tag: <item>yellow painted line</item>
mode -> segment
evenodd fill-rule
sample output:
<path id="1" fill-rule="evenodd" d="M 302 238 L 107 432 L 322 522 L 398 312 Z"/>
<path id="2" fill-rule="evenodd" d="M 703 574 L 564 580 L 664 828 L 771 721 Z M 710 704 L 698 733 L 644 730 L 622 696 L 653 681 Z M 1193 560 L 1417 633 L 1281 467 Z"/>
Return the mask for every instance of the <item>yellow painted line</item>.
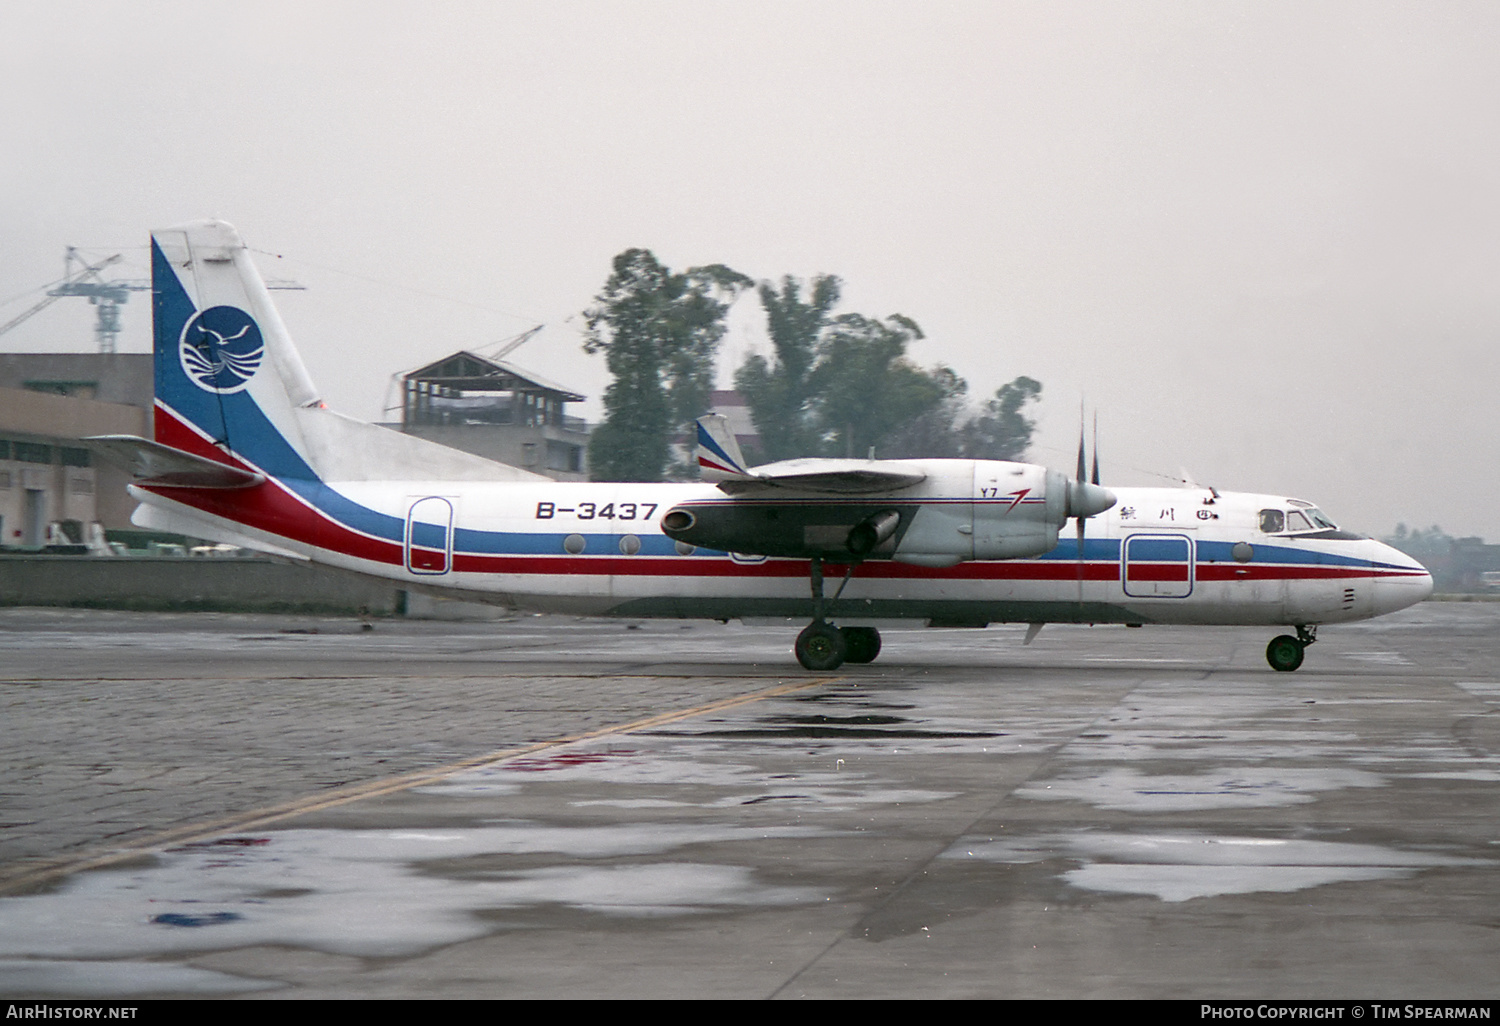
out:
<path id="1" fill-rule="evenodd" d="M 721 711 L 837 681 L 836 676 L 785 684 L 688 708 L 655 714 L 636 720 L 508 749 L 503 749 L 440 766 L 343 787 L 240 814 L 167 830 L 135 843 L 101 852 L 43 865 L 29 865 L 10 874 L 0 870 L 0 894 L 23 891 L 59 877 L 147 855 L 167 847 L 184 845 L 230 833 L 251 830 L 296 816 L 435 783 L 455 775 L 554 748 L 642 730 Z"/>

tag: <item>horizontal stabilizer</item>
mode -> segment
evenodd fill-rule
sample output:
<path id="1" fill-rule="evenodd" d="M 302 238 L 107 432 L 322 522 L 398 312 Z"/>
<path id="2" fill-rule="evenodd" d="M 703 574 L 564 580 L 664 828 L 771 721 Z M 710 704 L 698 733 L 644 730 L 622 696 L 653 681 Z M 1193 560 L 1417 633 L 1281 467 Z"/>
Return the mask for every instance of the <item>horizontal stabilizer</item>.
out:
<path id="1" fill-rule="evenodd" d="M 129 469 L 138 484 L 159 487 L 230 489 L 248 488 L 266 480 L 263 474 L 237 468 L 186 452 L 151 440 L 129 435 L 104 435 L 84 439 L 91 449 L 110 461 Z"/>

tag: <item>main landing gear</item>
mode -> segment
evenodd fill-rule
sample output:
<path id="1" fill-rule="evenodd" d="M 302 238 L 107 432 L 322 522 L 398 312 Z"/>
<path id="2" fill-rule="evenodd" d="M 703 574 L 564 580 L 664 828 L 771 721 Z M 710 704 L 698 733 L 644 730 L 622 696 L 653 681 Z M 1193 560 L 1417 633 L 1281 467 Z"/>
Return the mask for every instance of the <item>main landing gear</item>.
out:
<path id="1" fill-rule="evenodd" d="M 1281 635 L 1273 638 L 1267 647 L 1266 656 L 1269 665 L 1275 670 L 1281 672 L 1291 672 L 1297 670 L 1303 662 L 1305 648 L 1316 641 L 1316 627 L 1297 625 L 1297 636 Z"/>
<path id="2" fill-rule="evenodd" d="M 882 642 L 878 631 L 871 627 L 853 626 L 841 628 L 822 620 L 811 624 L 800 633 L 795 644 L 795 652 L 799 663 L 807 669 L 822 672 L 834 670 L 844 663 L 868 663 L 874 661 L 881 649 Z"/>
<path id="3" fill-rule="evenodd" d="M 869 627 L 838 627 L 824 620 L 824 607 L 822 559 L 816 557 L 811 560 L 810 576 L 814 610 L 814 621 L 798 635 L 794 648 L 799 663 L 808 670 L 823 672 L 835 670 L 845 662 L 858 663 L 872 662 L 881 650 L 881 639 L 877 629 Z M 853 573 L 852 563 L 834 599 L 839 598 Z"/>

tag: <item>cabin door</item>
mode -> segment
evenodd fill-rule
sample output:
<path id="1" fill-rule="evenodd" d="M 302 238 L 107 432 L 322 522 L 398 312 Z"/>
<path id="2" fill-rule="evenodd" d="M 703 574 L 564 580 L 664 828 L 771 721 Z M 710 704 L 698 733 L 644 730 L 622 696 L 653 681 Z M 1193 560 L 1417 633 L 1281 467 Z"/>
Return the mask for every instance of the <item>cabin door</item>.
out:
<path id="1" fill-rule="evenodd" d="M 1186 597 L 1191 594 L 1194 582 L 1193 543 L 1190 537 L 1173 534 L 1134 534 L 1126 537 L 1121 549 L 1122 565 L 1122 581 L 1125 594 L 1132 597 Z"/>
<path id="2" fill-rule="evenodd" d="M 414 574 L 439 575 L 448 573 L 451 567 L 453 532 L 453 505 L 444 497 L 430 496 L 415 499 L 409 508 L 404 533 L 404 555 L 406 568 Z"/>

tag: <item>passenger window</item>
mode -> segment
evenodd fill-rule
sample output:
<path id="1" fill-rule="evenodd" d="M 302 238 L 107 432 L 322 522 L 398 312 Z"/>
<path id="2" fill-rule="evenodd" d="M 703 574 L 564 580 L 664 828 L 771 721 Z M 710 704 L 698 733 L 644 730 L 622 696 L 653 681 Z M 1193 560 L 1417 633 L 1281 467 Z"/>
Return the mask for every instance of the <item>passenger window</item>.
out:
<path id="1" fill-rule="evenodd" d="M 1284 516 L 1282 511 L 1277 509 L 1262 509 L 1260 513 L 1260 529 L 1262 533 L 1272 534 L 1281 532 L 1284 527 Z"/>

